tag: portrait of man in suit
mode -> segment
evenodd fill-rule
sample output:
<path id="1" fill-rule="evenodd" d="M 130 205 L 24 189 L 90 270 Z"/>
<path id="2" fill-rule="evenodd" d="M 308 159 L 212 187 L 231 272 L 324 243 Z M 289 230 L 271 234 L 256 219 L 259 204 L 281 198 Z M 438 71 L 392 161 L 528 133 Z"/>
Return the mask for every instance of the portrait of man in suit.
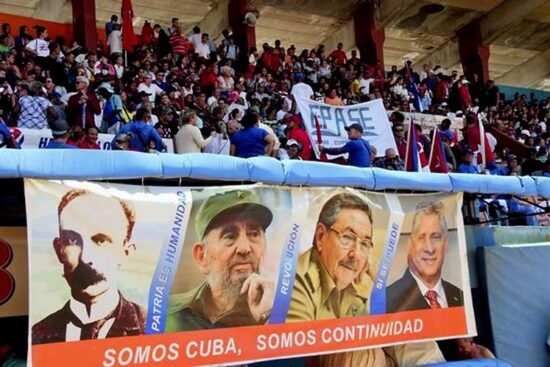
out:
<path id="1" fill-rule="evenodd" d="M 444 207 L 441 202 L 421 203 L 417 208 L 412 224 L 412 231 L 407 244 L 407 259 L 408 267 L 403 276 L 387 288 L 386 297 L 386 312 L 390 313 L 413 310 L 463 306 L 463 293 L 458 287 L 442 279 L 442 269 L 448 246 L 448 229 L 444 214 Z"/>
<path id="2" fill-rule="evenodd" d="M 117 281 L 119 270 L 137 248 L 131 240 L 136 218 L 135 211 L 131 203 L 114 198 L 98 195 L 86 190 L 74 189 L 66 193 L 58 203 L 57 214 L 59 225 L 59 236 L 53 240 L 53 249 L 63 269 L 63 276 L 70 288 L 70 299 L 62 308 L 32 326 L 32 343 L 37 344 L 138 335 L 143 334 L 145 325 L 145 311 L 141 306 L 126 299 L 118 288 Z"/>

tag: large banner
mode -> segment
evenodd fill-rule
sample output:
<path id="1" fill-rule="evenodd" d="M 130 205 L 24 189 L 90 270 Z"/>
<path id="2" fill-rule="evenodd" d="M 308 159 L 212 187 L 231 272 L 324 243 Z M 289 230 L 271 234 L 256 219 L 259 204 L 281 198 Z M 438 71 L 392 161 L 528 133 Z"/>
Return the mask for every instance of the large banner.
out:
<path id="1" fill-rule="evenodd" d="M 7 317 L 28 315 L 28 277 L 27 254 L 27 236 L 25 227 L 0 227 L 0 318 Z"/>
<path id="2" fill-rule="evenodd" d="M 186 366 L 228 364 L 350 350 L 377 358 L 403 359 L 404 347 L 379 347 L 426 340 L 426 353 L 433 353 L 438 344 L 429 341 L 476 334 L 470 291 L 460 194 L 388 194 L 341 188 L 294 188 L 259 185 L 190 188 L 137 186 L 60 181 L 25 180 L 30 258 L 30 320 L 33 366 L 76 366 Z"/>
<path id="3" fill-rule="evenodd" d="M 350 106 L 334 106 L 302 98 L 298 98 L 297 102 L 298 108 L 310 137 L 317 158 L 321 158 L 318 147 L 317 126 L 317 119 L 320 129 L 320 133 L 323 145 L 328 148 L 340 147 L 346 144 L 349 140 L 345 127 L 358 122 L 364 128 L 363 138 L 376 148 L 377 156 L 384 156 L 386 148 L 392 148 L 397 151 L 396 145 L 387 114 L 381 99 Z"/>
<path id="4" fill-rule="evenodd" d="M 43 129 L 11 128 L 12 134 L 15 132 L 16 139 L 22 149 L 37 149 L 46 147 L 51 139 L 52 139 L 51 130 L 47 129 Z M 111 143 L 114 137 L 114 134 L 103 134 L 99 133 L 97 142 L 102 150 L 111 150 Z M 174 153 L 173 139 L 163 139 L 163 143 L 165 144 L 167 152 Z"/>

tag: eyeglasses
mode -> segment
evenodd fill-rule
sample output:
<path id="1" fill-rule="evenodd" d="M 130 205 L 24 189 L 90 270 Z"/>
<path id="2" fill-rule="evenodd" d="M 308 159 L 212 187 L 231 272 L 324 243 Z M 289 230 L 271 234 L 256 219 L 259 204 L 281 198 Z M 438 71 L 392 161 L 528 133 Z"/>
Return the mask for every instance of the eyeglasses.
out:
<path id="1" fill-rule="evenodd" d="M 343 249 L 348 250 L 355 249 L 357 243 L 359 246 L 359 252 L 364 255 L 368 255 L 373 246 L 371 239 L 365 240 L 359 240 L 356 235 L 350 232 L 341 232 L 336 229 L 332 226 L 329 228 L 336 233 L 339 239 L 340 245 Z"/>

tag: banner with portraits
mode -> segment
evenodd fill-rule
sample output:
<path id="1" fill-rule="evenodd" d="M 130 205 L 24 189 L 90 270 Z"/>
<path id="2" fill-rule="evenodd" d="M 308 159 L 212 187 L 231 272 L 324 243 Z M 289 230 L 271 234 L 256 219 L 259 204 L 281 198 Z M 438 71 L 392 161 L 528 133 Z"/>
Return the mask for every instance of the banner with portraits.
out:
<path id="1" fill-rule="evenodd" d="M 371 146 L 376 148 L 377 156 L 384 156 L 386 149 L 391 148 L 397 150 L 390 123 L 382 101 L 383 100 L 379 99 L 349 106 L 334 106 L 312 100 L 302 98 L 298 98 L 297 103 L 298 109 L 301 115 L 306 129 L 312 142 L 312 146 L 318 159 L 320 158 L 320 154 L 318 146 L 319 134 L 323 145 L 327 148 L 334 148 L 343 146 L 349 141 L 346 127 L 356 123 L 360 124 L 363 128 L 363 139 L 367 140 Z"/>
<path id="2" fill-rule="evenodd" d="M 33 367 L 49 366 L 54 359 L 57 366 L 185 366 L 231 364 L 306 355 L 332 356 L 334 352 L 352 351 L 372 360 L 389 358 L 398 361 L 422 358 L 422 353 L 440 353 L 436 340 L 476 335 L 471 299 L 460 193 L 402 194 L 372 192 L 347 188 L 315 188 L 254 185 L 203 187 L 169 187 L 26 179 L 25 188 L 27 211 L 30 275 L 30 327 Z M 425 350 L 409 355 L 404 343 L 424 342 Z"/>

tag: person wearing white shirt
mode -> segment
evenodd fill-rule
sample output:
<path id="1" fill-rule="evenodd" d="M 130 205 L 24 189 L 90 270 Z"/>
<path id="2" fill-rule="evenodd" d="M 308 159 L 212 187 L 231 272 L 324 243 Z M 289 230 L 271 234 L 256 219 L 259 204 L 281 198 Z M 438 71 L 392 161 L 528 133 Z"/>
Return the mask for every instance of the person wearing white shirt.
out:
<path id="1" fill-rule="evenodd" d="M 122 43 L 122 37 L 121 28 L 120 24 L 114 24 L 113 29 L 109 35 L 107 42 L 109 46 L 110 50 L 110 55 L 112 55 L 116 53 L 121 53 L 123 52 Z"/>
<path id="2" fill-rule="evenodd" d="M 202 34 L 201 41 L 195 47 L 195 53 L 200 57 L 206 59 L 208 59 L 210 54 L 210 48 L 208 44 L 208 34 Z"/>
<path id="3" fill-rule="evenodd" d="M 193 111 L 185 111 L 181 119 L 181 127 L 174 139 L 176 154 L 193 153 L 200 153 L 202 149 L 209 145 L 213 141 L 217 134 L 214 130 L 207 139 L 203 139 L 200 129 L 196 126 L 197 122 L 197 114 Z"/>
<path id="4" fill-rule="evenodd" d="M 359 89 L 361 94 L 364 95 L 368 95 L 370 92 L 370 86 L 373 82 L 374 80 L 370 75 L 368 71 L 364 71 L 360 80 L 360 84 Z"/>
<path id="5" fill-rule="evenodd" d="M 37 38 L 31 41 L 26 45 L 25 49 L 38 57 L 46 57 L 50 55 L 49 46 L 49 42 L 45 40 L 48 36 L 48 30 L 41 26 L 35 26 L 37 34 Z"/>
<path id="6" fill-rule="evenodd" d="M 311 87 L 307 84 L 303 82 L 304 77 L 302 73 L 298 73 L 297 76 L 298 83 L 297 83 L 293 86 L 291 90 L 291 94 L 295 101 L 296 101 L 300 98 L 305 99 L 312 99 L 314 93 Z"/>
<path id="7" fill-rule="evenodd" d="M 141 83 L 138 87 L 138 92 L 145 92 L 150 95 L 149 96 L 149 100 L 151 101 L 153 108 L 155 105 L 155 101 L 157 97 L 165 93 L 164 92 L 158 85 L 152 83 L 152 76 L 149 74 L 145 74 L 143 83 Z"/>

